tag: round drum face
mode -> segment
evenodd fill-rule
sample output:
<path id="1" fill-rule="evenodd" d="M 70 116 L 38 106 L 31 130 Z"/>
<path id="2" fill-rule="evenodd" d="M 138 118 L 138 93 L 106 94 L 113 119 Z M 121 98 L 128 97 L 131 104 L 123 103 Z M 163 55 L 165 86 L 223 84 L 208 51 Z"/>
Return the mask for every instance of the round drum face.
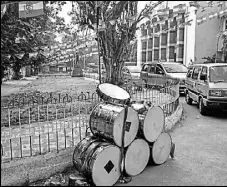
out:
<path id="1" fill-rule="evenodd" d="M 161 133 L 157 140 L 154 143 L 152 149 L 152 157 L 155 164 L 163 164 L 168 158 L 170 154 L 171 148 L 171 141 L 172 143 L 171 136 L 167 133 Z"/>
<path id="2" fill-rule="evenodd" d="M 95 185 L 98 186 L 111 186 L 115 184 L 118 180 L 120 176 L 121 172 L 120 173 L 120 168 L 119 164 L 120 160 L 120 149 L 116 146 L 110 145 L 108 146 L 107 146 L 103 149 L 97 149 L 96 152 L 100 150 L 95 159 L 94 162 L 92 170 L 92 179 Z"/>
<path id="3" fill-rule="evenodd" d="M 129 93 L 125 90 L 121 88 L 118 86 L 108 83 L 102 83 L 104 84 L 100 84 L 98 87 L 100 90 L 102 92 L 108 96 L 114 99 L 125 100 L 129 99 L 130 97 Z"/>
<path id="4" fill-rule="evenodd" d="M 161 107 L 157 106 L 153 106 L 155 107 L 150 108 L 147 113 L 144 120 L 143 128 L 143 132 L 145 137 L 147 141 L 152 142 L 154 142 L 156 140 L 163 130 L 164 129 L 165 119 L 164 113 Z"/>
<path id="5" fill-rule="evenodd" d="M 124 147 L 127 147 L 135 138 L 137 134 L 139 126 L 139 121 L 138 114 L 133 108 L 129 107 L 128 109 L 128 113 L 126 121 L 125 130 Z M 114 129 L 113 133 L 114 137 L 115 144 L 121 147 L 122 145 L 122 132 L 124 117 L 124 115 L 125 109 L 116 119 L 114 123 Z"/>
<path id="6" fill-rule="evenodd" d="M 150 157 L 150 149 L 148 144 L 145 140 L 141 139 L 136 139 L 130 144 L 126 152 L 125 161 L 125 170 L 128 175 L 133 176 L 140 174 L 145 168 L 146 167 Z"/>

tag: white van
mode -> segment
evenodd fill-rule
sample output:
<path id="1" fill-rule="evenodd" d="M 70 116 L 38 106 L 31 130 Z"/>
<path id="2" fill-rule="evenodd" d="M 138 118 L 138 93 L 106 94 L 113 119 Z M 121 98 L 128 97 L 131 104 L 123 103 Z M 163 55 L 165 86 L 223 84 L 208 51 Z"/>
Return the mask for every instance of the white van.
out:
<path id="1" fill-rule="evenodd" d="M 214 108 L 222 110 L 227 110 L 227 64 L 225 63 L 211 63 L 209 64 L 197 64 L 190 66 L 186 77 L 186 82 L 185 97 L 187 104 L 191 105 L 193 101 L 197 102 L 199 110 L 202 115 L 206 115 L 209 108 Z"/>

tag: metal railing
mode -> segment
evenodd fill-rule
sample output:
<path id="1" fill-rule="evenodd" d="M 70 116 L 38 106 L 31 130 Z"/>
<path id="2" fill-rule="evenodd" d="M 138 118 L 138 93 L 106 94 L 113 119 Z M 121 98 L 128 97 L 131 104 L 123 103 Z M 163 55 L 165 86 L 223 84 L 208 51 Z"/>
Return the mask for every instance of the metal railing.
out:
<path id="1" fill-rule="evenodd" d="M 28 157 L 53 151 L 57 151 L 75 146 L 80 140 L 86 136 L 86 131 L 89 125 L 89 115 L 96 104 L 101 101 L 96 92 L 92 93 L 89 92 L 76 94 L 48 93 L 35 92 L 30 94 L 21 94 L 14 97 L 10 100 L 7 98 L 2 98 L 1 115 L 1 161 L 6 162 L 18 158 Z M 132 101 L 140 102 L 141 101 L 149 101 L 154 105 L 162 106 L 166 117 L 170 116 L 174 112 L 175 112 L 179 104 L 179 82 L 172 80 L 164 86 L 162 85 L 144 85 L 140 83 L 127 83 L 122 86 L 125 89 L 130 93 Z"/>

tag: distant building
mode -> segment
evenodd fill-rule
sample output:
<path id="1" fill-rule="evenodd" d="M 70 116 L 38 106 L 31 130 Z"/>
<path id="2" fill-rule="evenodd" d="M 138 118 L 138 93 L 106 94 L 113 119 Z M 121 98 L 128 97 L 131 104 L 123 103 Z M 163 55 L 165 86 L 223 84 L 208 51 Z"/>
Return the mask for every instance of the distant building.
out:
<path id="1" fill-rule="evenodd" d="M 176 62 L 181 63 L 186 65 L 190 63 L 190 59 L 194 59 L 194 51 L 190 49 L 193 46 L 195 37 L 195 21 L 196 17 L 194 12 L 195 8 L 189 6 L 189 1 L 182 2 L 174 1 L 164 1 L 154 12 L 151 20 L 145 19 L 140 23 L 140 29 L 137 33 L 138 44 L 137 49 L 137 61 L 139 62 L 138 66 L 146 62 L 150 63 L 155 61 L 166 62 Z M 191 20 L 190 25 L 185 25 L 184 23 Z"/>

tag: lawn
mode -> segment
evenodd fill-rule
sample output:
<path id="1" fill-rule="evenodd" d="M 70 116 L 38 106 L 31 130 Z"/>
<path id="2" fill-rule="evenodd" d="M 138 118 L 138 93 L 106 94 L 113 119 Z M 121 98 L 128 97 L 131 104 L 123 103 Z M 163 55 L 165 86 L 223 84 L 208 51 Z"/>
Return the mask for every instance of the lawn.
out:
<path id="1" fill-rule="evenodd" d="M 55 115 L 57 109 L 59 118 L 62 118 L 64 112 L 66 117 L 73 114 L 76 115 L 81 108 L 81 103 L 77 102 L 72 104 L 72 102 L 66 104 L 58 102 L 59 100 L 62 102 L 65 95 L 68 94 L 73 101 L 77 100 L 80 93 L 83 92 L 87 95 L 89 94 L 86 92 L 94 93 L 98 84 L 92 81 L 86 80 L 82 77 L 45 77 L 32 80 L 26 80 L 12 81 L 4 82 L 1 86 L 1 106 L 7 106 L 8 103 L 12 103 L 13 98 L 15 106 L 20 105 L 20 110 L 18 113 L 18 107 L 11 107 L 11 110 L 1 108 L 1 126 L 8 126 L 8 120 L 10 116 L 11 125 L 19 125 L 19 115 L 20 117 L 20 123 L 24 124 L 28 123 L 28 119 L 31 122 L 35 122 L 38 120 L 37 113 L 37 103 L 40 103 L 40 97 L 45 105 L 39 108 L 40 116 L 40 121 L 46 121 L 47 117 L 46 113 L 47 107 L 46 103 L 50 104 L 51 98 L 53 98 L 53 103 L 57 103 L 56 105 L 50 106 L 48 112 L 49 120 L 51 120 L 51 116 L 56 116 Z M 31 106 L 27 106 L 30 100 L 36 102 L 34 107 L 31 101 Z M 91 110 L 89 106 L 87 106 L 88 113 Z M 61 94 L 61 99 L 59 99 L 58 94 Z M 54 93 L 51 96 L 50 95 L 50 93 Z M 79 110 L 78 108 L 79 103 L 80 104 Z M 28 115 L 30 111 L 30 118 Z M 53 120 L 57 118 L 53 117 Z"/>
<path id="2" fill-rule="evenodd" d="M 94 92 L 96 88 L 96 83 L 92 81 L 86 80 L 82 77 L 68 77 L 64 76 L 66 77 L 44 77 L 33 80 L 22 80 L 16 81 L 18 80 L 4 82 L 1 86 L 1 97 L 3 96 L 7 96 L 14 95 L 20 93 L 30 93 L 36 91 L 44 93 L 45 92 L 71 92 L 71 91 L 79 93 L 84 92 Z"/>

